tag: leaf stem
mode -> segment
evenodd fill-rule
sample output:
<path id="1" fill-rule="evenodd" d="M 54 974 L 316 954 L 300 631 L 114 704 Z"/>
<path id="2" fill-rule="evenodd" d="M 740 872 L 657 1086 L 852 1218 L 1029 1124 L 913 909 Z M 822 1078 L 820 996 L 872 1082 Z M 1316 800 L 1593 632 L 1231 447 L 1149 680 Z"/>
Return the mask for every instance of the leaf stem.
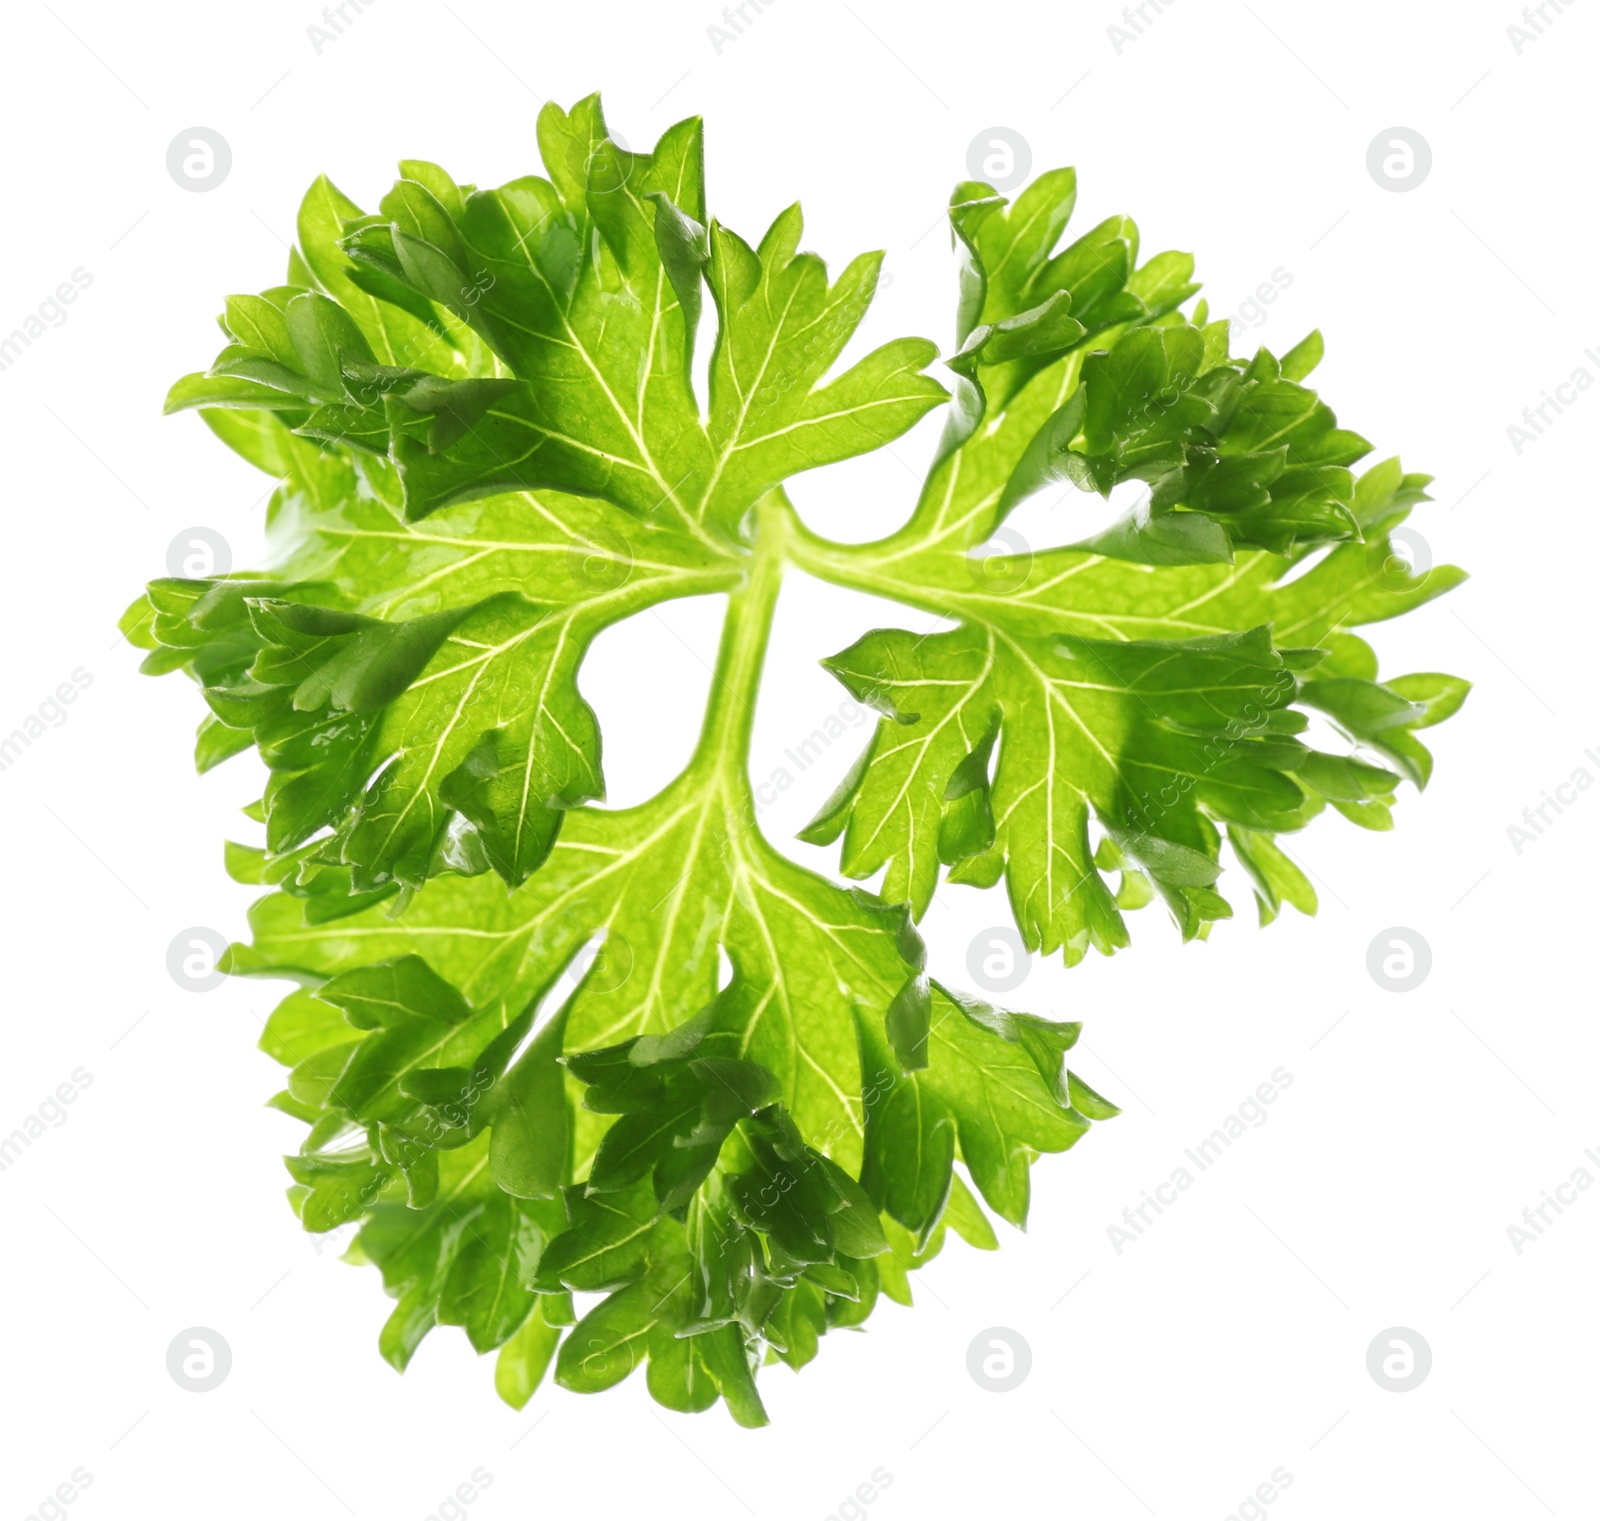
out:
<path id="1" fill-rule="evenodd" d="M 748 759 L 757 693 L 775 606 L 796 520 L 781 491 L 774 491 L 756 505 L 756 531 L 745 582 L 731 593 L 704 721 L 691 768 L 717 771 L 727 780 L 735 778 L 742 792 L 748 792 Z"/>
<path id="2" fill-rule="evenodd" d="M 942 588 L 926 586 L 883 569 L 884 548 L 894 546 L 901 535 L 862 544 L 844 544 L 818 536 L 806 527 L 785 498 L 783 506 L 787 515 L 785 551 L 789 563 L 817 578 L 848 589 L 858 590 L 944 617 L 982 617 L 960 604 L 966 600 Z"/>

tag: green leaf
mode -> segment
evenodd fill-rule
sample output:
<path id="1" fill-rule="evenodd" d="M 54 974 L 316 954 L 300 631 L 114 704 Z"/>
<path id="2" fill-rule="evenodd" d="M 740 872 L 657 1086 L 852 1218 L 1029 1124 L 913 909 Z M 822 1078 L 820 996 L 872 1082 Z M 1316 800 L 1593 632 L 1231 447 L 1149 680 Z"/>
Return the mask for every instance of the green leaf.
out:
<path id="1" fill-rule="evenodd" d="M 524 1203 L 507 1198 L 488 1179 L 485 1142 L 440 1155 L 438 1193 L 426 1207 L 414 1208 L 402 1203 L 381 1203 L 370 1209 L 357 1238 L 361 1257 L 379 1267 L 386 1291 L 399 1302 L 379 1341 L 383 1355 L 402 1371 L 427 1332 L 438 1323 L 464 1324 L 478 1351 L 507 1342 L 533 1307 L 533 1295 L 524 1285 L 536 1268 L 544 1242 L 559 1228 L 549 1205 Z"/>
<path id="2" fill-rule="evenodd" d="M 562 1334 L 562 1327 L 546 1322 L 544 1308 L 546 1300 L 542 1297 L 537 1299 L 522 1325 L 500 1348 L 495 1367 L 495 1388 L 501 1399 L 515 1410 L 524 1408 L 538 1388 L 554 1356 Z"/>
<path id="3" fill-rule="evenodd" d="M 947 210 L 959 273 L 949 393 L 926 374 L 934 346 L 904 337 L 848 358 L 883 278 L 880 254 L 857 256 L 831 277 L 790 205 L 752 245 L 707 211 L 702 124 L 681 121 L 644 153 L 616 142 L 595 97 L 538 116 L 544 171 L 484 190 L 413 158 L 370 214 L 320 178 L 301 202 L 286 283 L 225 301 L 223 351 L 167 397 L 270 478 L 264 570 L 154 580 L 119 625 L 151 674 L 184 671 L 204 695 L 194 760 L 202 772 L 254 748 L 267 780 L 243 810 L 263 834 L 225 851 L 228 875 L 262 892 L 224 970 L 293 982 L 259 1039 L 288 1075 L 271 1105 L 307 1127 L 287 1165 L 290 1203 L 307 1231 L 358 1227 L 348 1260 L 375 1266 L 394 1305 L 378 1348 L 400 1370 L 439 1324 L 497 1356 L 496 1390 L 521 1409 L 547 1376 L 578 1393 L 609 1389 L 639 1369 L 662 1407 L 765 1424 L 758 1369 L 813 1361 L 828 1331 L 864 1327 L 882 1301 L 911 1305 L 914 1275 L 954 1234 L 981 1251 L 998 1245 L 989 1214 L 1025 1226 L 1033 1167 L 1121 1111 L 1065 1065 L 1081 1027 L 990 1004 L 933 981 L 917 925 L 942 883 L 1003 888 L 1025 951 L 1076 960 L 1127 945 L 1126 914 L 1160 897 L 1185 940 L 1229 918 L 1241 884 L 1264 922 L 1318 902 L 1289 839 L 1327 811 L 1367 830 L 1392 827 L 1403 782 L 1425 786 L 1434 760 L 1417 735 L 1458 711 L 1469 684 L 1441 673 L 1384 676 L 1370 631 L 1458 585 L 1454 567 L 1408 570 L 1394 538 L 1430 483 L 1390 457 L 1355 473 L 1370 449 L 1308 385 L 1324 340 L 1235 357 L 1178 250 L 1143 258 L 1129 217 L 1071 232 L 1076 173 L 1049 169 L 1010 201 L 979 182 L 957 185 Z M 875 628 L 823 663 L 878 722 L 803 838 L 839 848 L 846 886 L 800 866 L 766 840 L 750 771 L 753 716 L 782 579 L 791 568 L 905 607 L 917 631 Z M 676 597 L 726 597 L 723 637 L 694 755 L 657 794 L 626 808 L 605 807 L 599 723 L 584 698 L 587 654 L 603 631 Z M 877 543 L 834 544 L 807 530 L 782 489 L 790 477 L 888 445 L 946 399 L 945 428 L 904 526 Z M 694 362 L 708 287 L 716 318 L 711 353 Z"/>
<path id="4" fill-rule="evenodd" d="M 640 1185 L 628 1191 L 588 1195 L 579 1190 L 570 1197 L 571 1225 L 557 1237 L 541 1261 L 538 1283 L 547 1290 L 560 1286 L 587 1291 L 612 1289 L 633 1281 L 645 1270 L 649 1238 L 660 1212 L 650 1189 Z"/>
<path id="5" fill-rule="evenodd" d="M 150 638 L 203 680 L 216 718 L 258 745 L 274 774 L 266 795 L 270 848 L 281 855 L 324 828 L 333 830 L 322 856 L 352 868 L 358 891 L 397 881 L 414 886 L 438 871 L 495 871 L 511 883 L 523 880 L 548 853 L 566 808 L 602 792 L 597 725 L 577 688 L 577 669 L 592 639 L 607 625 L 668 597 L 726 586 L 735 569 L 716 556 L 708 563 L 671 533 L 632 526 L 622 514 L 573 501 L 561 515 L 509 499 L 490 512 L 468 509 L 485 544 L 447 523 L 407 532 L 379 506 L 314 523 L 296 564 L 308 578 L 203 583 L 149 611 Z M 545 603 L 531 603 L 517 592 L 535 566 L 543 566 Z M 424 599 L 455 602 L 439 611 L 397 620 L 391 612 Z M 325 587 L 367 612 L 346 611 L 311 601 Z"/>
<path id="6" fill-rule="evenodd" d="M 1094 868 L 1088 839 L 1091 820 L 1127 836 L 1188 934 L 1216 913 L 1210 899 L 1188 889 L 1210 887 L 1216 873 L 1195 875 L 1193 859 L 1216 856 L 1215 819 L 1263 829 L 1297 826 L 1307 795 L 1291 775 L 1306 755 L 1302 744 L 1269 734 L 1271 715 L 1294 699 L 1296 682 L 1272 647 L 1266 629 L 1186 640 L 1039 639 L 972 626 L 922 639 L 894 631 L 876 633 L 825 663 L 858 699 L 883 711 L 844 829 L 843 868 L 862 878 L 888 865 L 884 891 L 925 911 L 940 874 L 942 825 L 957 772 L 998 724 L 999 764 L 972 779 L 986 792 L 995 832 L 983 855 L 1003 856 L 1011 899 L 1028 946 L 1079 957 L 1090 943 L 1107 950 L 1126 942 L 1116 907 Z M 962 881 L 972 857 L 961 857 L 952 875 Z"/>
<path id="7" fill-rule="evenodd" d="M 305 992 L 297 992 L 284 999 L 269 1016 L 258 1044 L 261 1050 L 286 1067 L 294 1067 L 311 1055 L 332 1045 L 348 1043 L 352 1036 L 351 1024 L 339 1009 Z"/>
<path id="8" fill-rule="evenodd" d="M 525 1198 L 552 1198 L 567 1178 L 569 1145 L 564 1078 L 559 1063 L 565 1024 L 565 1011 L 548 1022 L 524 1053 L 501 1078 L 490 1100 L 495 1118 L 490 1154 L 491 1174 L 498 1185 L 514 1196 Z"/>
<path id="9" fill-rule="evenodd" d="M 457 991 L 437 976 L 422 958 L 408 955 L 393 962 L 365 966 L 333 978 L 318 991 L 320 999 L 343 1010 L 347 1021 L 359 1029 L 391 1028 L 418 1020 L 458 1026 L 470 1017 L 470 1011 Z"/>
<path id="10" fill-rule="evenodd" d="M 546 106 L 544 140 L 553 180 L 528 177 L 496 190 L 462 193 L 448 206 L 422 186 L 403 180 L 387 200 L 389 245 L 364 233 L 349 251 L 394 273 L 416 294 L 453 308 L 488 344 L 517 381 L 450 444 L 424 438 L 406 419 L 408 400 L 390 400 L 389 419 L 410 518 L 509 489 L 555 488 L 600 497 L 644 518 L 659 514 L 691 533 L 733 536 L 753 503 L 788 474 L 863 452 L 901 434 L 944 396 L 941 388 L 918 373 L 935 357 L 931 345 L 910 341 L 887 345 L 829 384 L 823 380 L 864 315 L 877 280 L 878 256 L 859 258 L 831 288 L 820 260 L 795 253 L 802 224 L 796 207 L 781 215 L 757 251 L 705 217 L 700 123 L 692 119 L 668 130 L 651 154 L 633 154 L 610 143 L 594 107 L 580 187 L 570 120 Z M 704 272 L 722 317 L 705 423 L 690 387 L 689 364 Z M 580 257 L 589 222 L 601 233 L 595 258 Z"/>
<path id="11" fill-rule="evenodd" d="M 536 1298 L 527 1286 L 537 1265 L 544 1239 L 536 1219 L 524 1214 L 517 1200 L 492 1193 L 452 1261 L 441 1292 L 438 1315 L 441 1324 L 463 1325 L 474 1348 L 481 1353 L 503 1345 L 528 1316 Z"/>

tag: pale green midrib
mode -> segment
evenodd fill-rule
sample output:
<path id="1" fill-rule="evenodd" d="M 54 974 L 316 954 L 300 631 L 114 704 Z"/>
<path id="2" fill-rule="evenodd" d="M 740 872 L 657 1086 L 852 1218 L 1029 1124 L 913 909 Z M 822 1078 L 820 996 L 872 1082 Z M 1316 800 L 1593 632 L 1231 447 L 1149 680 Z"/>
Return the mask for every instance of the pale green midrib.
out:
<path id="1" fill-rule="evenodd" d="M 942 616 L 958 616 L 987 627 L 990 621 L 945 590 L 927 589 L 883 572 L 876 557 L 886 541 L 859 545 L 842 545 L 810 533 L 779 486 L 756 506 L 754 531 L 743 582 L 731 592 L 699 740 L 684 777 L 697 776 L 708 784 L 720 783 L 730 804 L 753 809 L 748 763 L 756 700 L 783 572 L 790 565 L 837 585 L 870 592 Z"/>
<path id="2" fill-rule="evenodd" d="M 757 505 L 754 543 L 744 583 L 730 594 L 702 730 L 687 772 L 730 784 L 730 796 L 749 801 L 748 761 L 756 698 L 783 571 L 790 554 L 795 517 L 781 491 L 773 491 Z"/>

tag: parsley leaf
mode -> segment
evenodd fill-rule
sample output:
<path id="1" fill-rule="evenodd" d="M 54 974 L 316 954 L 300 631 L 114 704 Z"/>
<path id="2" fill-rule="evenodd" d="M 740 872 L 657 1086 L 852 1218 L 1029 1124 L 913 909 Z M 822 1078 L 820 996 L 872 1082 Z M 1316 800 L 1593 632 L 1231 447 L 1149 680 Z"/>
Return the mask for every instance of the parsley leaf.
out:
<path id="1" fill-rule="evenodd" d="M 1010 204 L 985 184 L 958 185 L 948 213 L 961 268 L 946 424 L 920 497 L 901 530 L 875 544 L 834 545 L 803 526 L 782 489 L 788 477 L 880 447 L 946 399 L 927 341 L 900 339 L 838 370 L 879 283 L 880 255 L 863 255 L 831 280 L 789 207 L 754 246 L 707 215 L 700 122 L 680 122 L 647 154 L 619 145 L 594 98 L 539 116 L 545 173 L 484 191 L 415 160 L 369 215 L 323 179 L 305 197 L 285 284 L 226 301 L 223 353 L 168 396 L 276 480 L 261 571 L 153 583 L 122 620 L 152 674 L 182 669 L 201 687 L 200 770 L 253 747 L 266 765 L 261 846 L 229 845 L 229 873 L 266 889 L 225 969 L 299 983 L 271 1014 L 260 1045 L 289 1072 L 274 1105 L 309 1127 L 289 1165 L 291 1202 L 308 1231 L 356 1225 L 350 1260 L 375 1264 L 395 1305 L 378 1343 L 397 1369 L 438 1324 L 497 1354 L 496 1390 L 520 1408 L 544 1382 L 594 1393 L 638 1369 L 663 1406 L 766 1421 L 755 1373 L 770 1360 L 803 1367 L 828 1329 L 860 1325 L 955 1233 L 982 1250 L 997 1245 L 989 1215 L 1026 1222 L 1031 1165 L 1119 1112 L 1065 1065 L 1080 1028 L 980 1002 L 932 979 L 918 926 L 940 880 L 1006 888 L 1025 943 L 1072 961 L 1127 944 L 1123 914 L 1160 897 L 1187 939 L 1232 913 L 1221 889 L 1226 841 L 1265 921 L 1316 896 L 1280 840 L 1330 807 L 1364 828 L 1389 828 L 1400 782 L 1427 785 L 1433 760 L 1417 735 L 1461 706 L 1467 684 L 1436 672 L 1379 680 L 1376 654 L 1352 629 L 1411 611 L 1461 580 L 1455 569 L 1408 570 L 1389 539 L 1428 484 L 1390 460 L 1353 472 L 1370 451 L 1307 386 L 1323 341 L 1235 358 L 1178 252 L 1140 261 L 1137 227 L 1115 216 L 1062 247 L 1077 191 L 1072 170 L 1046 172 Z M 877 629 L 823 663 L 881 717 L 869 744 L 803 837 L 840 846 L 848 888 L 796 865 L 761 835 L 748 773 L 752 710 L 784 570 L 793 567 L 951 620 L 944 633 Z M 604 808 L 600 734 L 577 677 L 597 633 L 667 599 L 725 593 L 728 613 L 699 745 L 683 773 L 638 807 Z M 1013 510 L 1047 488 L 1062 495 L 1060 544 L 986 555 Z M 1139 503 L 1110 529 L 1084 537 L 1074 503 L 1142 482 Z M 708 342 L 706 395 L 696 394 L 695 345 Z M 1345 744 L 1314 744 L 1313 716 Z"/>

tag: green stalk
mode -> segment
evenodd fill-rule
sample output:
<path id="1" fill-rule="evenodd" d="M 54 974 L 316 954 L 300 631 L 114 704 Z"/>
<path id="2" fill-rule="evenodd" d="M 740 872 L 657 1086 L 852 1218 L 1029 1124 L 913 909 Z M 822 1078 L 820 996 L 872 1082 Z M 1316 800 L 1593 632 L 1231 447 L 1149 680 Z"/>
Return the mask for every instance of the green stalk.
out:
<path id="1" fill-rule="evenodd" d="M 731 593 L 702 729 L 689 771 L 718 776 L 729 789 L 729 796 L 749 801 L 748 760 L 756 696 L 794 522 L 791 510 L 780 492 L 774 492 L 755 507 L 757 525 L 745 583 Z"/>
<path id="2" fill-rule="evenodd" d="M 898 577 L 883 568 L 885 548 L 895 542 L 893 538 L 862 544 L 843 544 L 818 536 L 804 525 L 785 497 L 783 504 L 786 515 L 786 556 L 789 563 L 815 577 L 844 588 L 866 592 L 940 616 L 964 616 L 982 619 L 983 595 L 975 589 L 972 597 L 965 597 L 943 588 L 929 590 L 912 579 Z"/>

